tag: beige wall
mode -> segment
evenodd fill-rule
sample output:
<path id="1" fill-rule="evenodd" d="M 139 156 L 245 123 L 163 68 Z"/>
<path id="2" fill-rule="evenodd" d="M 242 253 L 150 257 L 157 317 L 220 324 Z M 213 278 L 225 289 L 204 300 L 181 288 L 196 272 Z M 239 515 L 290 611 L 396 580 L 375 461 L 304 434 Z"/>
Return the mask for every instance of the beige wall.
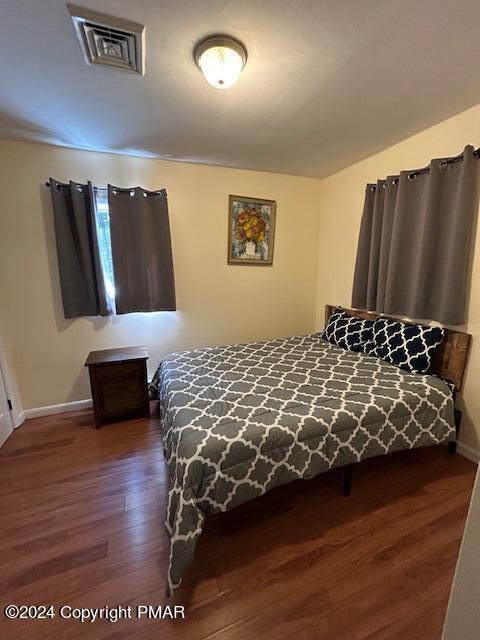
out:
<path id="1" fill-rule="evenodd" d="M 146 343 L 150 352 L 150 373 L 166 353 L 185 347 L 254 340 L 309 332 L 314 328 L 318 242 L 318 180 L 268 173 L 213 167 L 58 148 L 44 145 L 1 141 L 0 149 L 0 325 L 12 359 L 24 409 L 89 398 L 88 376 L 83 364 L 89 350 Z M 63 317 L 59 287 L 49 191 L 43 184 L 51 176 L 63 180 L 92 180 L 98 185 L 115 184 L 121 186 L 141 185 L 148 189 L 166 187 L 168 192 L 174 256 L 178 311 L 173 313 L 133 314 L 109 318 L 85 318 L 67 321 Z M 274 262 L 273 267 L 228 266 L 226 261 L 228 194 L 252 196 L 276 200 L 278 204 Z"/>
<path id="2" fill-rule="evenodd" d="M 363 205 L 365 183 L 399 172 L 404 169 L 413 169 L 427 165 L 431 158 L 455 155 L 461 152 L 466 144 L 478 145 L 480 138 L 480 105 L 473 108 L 397 144 L 322 181 L 317 302 L 317 328 L 323 327 L 324 304 L 339 304 L 350 307 L 353 275 L 358 235 Z M 465 411 L 460 438 L 464 444 L 476 450 L 480 451 L 480 394 L 478 390 L 478 381 L 480 377 L 480 343 L 478 339 L 480 331 L 480 241 L 477 237 L 467 330 L 474 335 L 461 407 Z"/>

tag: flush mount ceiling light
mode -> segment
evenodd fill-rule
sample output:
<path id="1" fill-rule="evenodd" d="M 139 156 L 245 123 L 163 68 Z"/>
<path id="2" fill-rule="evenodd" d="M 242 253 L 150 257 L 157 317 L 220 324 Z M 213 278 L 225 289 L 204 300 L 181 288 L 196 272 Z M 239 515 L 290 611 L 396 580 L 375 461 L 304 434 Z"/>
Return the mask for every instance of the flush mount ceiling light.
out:
<path id="1" fill-rule="evenodd" d="M 202 41 L 195 47 L 194 54 L 195 60 L 202 72 L 207 82 L 217 89 L 226 89 L 234 85 L 237 81 L 247 61 L 247 52 L 243 44 L 233 38 L 226 36 L 211 36 Z"/>

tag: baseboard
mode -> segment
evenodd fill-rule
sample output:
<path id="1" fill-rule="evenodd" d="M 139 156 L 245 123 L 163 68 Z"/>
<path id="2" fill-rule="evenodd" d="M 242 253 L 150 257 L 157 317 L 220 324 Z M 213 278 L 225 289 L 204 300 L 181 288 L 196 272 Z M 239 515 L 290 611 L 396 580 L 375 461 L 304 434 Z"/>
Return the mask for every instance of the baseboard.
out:
<path id="1" fill-rule="evenodd" d="M 90 399 L 83 400 L 77 401 L 54 405 L 37 407 L 38 408 L 27 409 L 23 412 L 26 419 L 30 419 L 40 417 L 56 414 L 67 412 L 76 411 L 92 407 L 92 400 Z"/>
<path id="2" fill-rule="evenodd" d="M 461 442 L 457 442 L 457 452 L 468 459 L 478 464 L 480 461 L 480 452 L 466 445 Z"/>

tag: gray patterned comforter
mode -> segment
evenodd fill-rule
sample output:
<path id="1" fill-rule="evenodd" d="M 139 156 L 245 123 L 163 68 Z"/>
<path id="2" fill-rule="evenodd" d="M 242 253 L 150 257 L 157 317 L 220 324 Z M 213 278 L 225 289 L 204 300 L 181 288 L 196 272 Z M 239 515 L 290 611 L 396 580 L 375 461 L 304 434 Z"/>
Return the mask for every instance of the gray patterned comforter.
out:
<path id="1" fill-rule="evenodd" d="M 263 494 L 276 486 L 301 478 L 310 478 L 331 468 L 396 451 L 435 444 L 455 438 L 452 394 L 445 382 L 433 376 L 410 374 L 376 358 L 337 348 L 314 334 L 258 343 L 201 349 L 175 353 L 164 359 L 156 375 L 162 418 L 162 429 L 170 482 L 167 515 L 167 528 L 171 537 L 170 562 L 168 577 L 169 591 L 179 586 L 184 573 L 193 559 L 195 547 L 207 514 L 225 511 Z"/>

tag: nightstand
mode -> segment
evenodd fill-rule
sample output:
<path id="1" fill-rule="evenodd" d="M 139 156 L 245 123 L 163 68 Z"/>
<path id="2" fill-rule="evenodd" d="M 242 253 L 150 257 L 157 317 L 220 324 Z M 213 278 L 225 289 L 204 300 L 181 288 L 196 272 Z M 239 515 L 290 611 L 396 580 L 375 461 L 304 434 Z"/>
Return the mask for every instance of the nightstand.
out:
<path id="1" fill-rule="evenodd" d="M 140 417 L 150 417 L 150 411 L 146 363 L 148 356 L 146 347 L 140 346 L 96 351 L 91 351 L 85 363 L 89 370 L 91 388 L 95 418 L 95 424 L 97 428 L 107 423 Z"/>

